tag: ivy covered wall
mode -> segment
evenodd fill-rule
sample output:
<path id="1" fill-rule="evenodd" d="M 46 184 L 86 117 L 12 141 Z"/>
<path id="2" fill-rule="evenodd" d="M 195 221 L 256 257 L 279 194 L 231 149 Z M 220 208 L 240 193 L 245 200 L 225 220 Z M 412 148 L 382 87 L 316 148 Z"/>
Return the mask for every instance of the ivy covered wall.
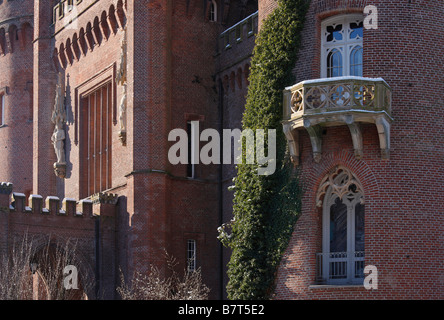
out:
<path id="1" fill-rule="evenodd" d="M 228 267 L 229 281 L 227 287 L 228 299 L 268 299 L 272 297 L 275 274 L 283 253 L 288 243 L 299 212 L 301 193 L 297 173 L 289 158 L 286 140 L 282 129 L 283 89 L 293 83 L 292 70 L 295 64 L 305 15 L 309 5 L 308 0 L 279 0 L 278 6 L 265 20 L 258 35 L 251 63 L 250 84 L 248 90 L 245 112 L 243 116 L 242 130 L 276 129 L 276 171 L 270 175 L 257 175 L 258 164 L 239 164 L 233 188 L 234 193 L 233 213 L 234 217 L 230 224 L 219 227 L 219 238 L 224 245 L 232 248 L 232 255 Z M 265 149 L 269 140 L 265 137 Z M 228 226 L 231 230 L 227 231 Z"/>

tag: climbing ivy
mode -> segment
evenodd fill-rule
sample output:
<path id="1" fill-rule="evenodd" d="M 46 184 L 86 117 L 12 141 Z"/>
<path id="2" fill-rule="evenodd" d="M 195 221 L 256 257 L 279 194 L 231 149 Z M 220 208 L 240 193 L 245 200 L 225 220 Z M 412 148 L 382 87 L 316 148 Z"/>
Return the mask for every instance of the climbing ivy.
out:
<path id="1" fill-rule="evenodd" d="M 228 267 L 229 280 L 227 290 L 229 299 L 271 299 L 275 275 L 283 253 L 288 243 L 300 209 L 300 188 L 297 175 L 289 159 L 286 140 L 282 129 L 283 89 L 294 81 L 292 73 L 296 60 L 304 18 L 308 5 L 308 0 L 278 0 L 278 6 L 265 20 L 257 37 L 252 59 L 246 105 L 243 117 L 243 130 L 248 129 L 276 129 L 276 172 L 271 175 L 257 175 L 258 164 L 244 164 L 237 165 L 237 175 L 234 181 L 233 219 L 230 224 L 231 233 L 227 233 L 226 226 L 219 227 L 219 238 L 224 245 L 232 248 L 232 255 Z"/>

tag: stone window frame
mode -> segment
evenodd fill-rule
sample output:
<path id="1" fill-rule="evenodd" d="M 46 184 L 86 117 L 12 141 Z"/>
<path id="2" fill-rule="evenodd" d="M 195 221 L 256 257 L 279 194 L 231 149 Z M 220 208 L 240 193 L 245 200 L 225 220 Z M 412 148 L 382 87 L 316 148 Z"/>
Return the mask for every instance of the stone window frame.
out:
<path id="1" fill-rule="evenodd" d="M 198 155 L 198 159 L 199 161 L 200 154 L 199 145 L 195 146 L 192 142 L 192 136 L 191 134 L 192 130 L 199 130 L 196 132 L 198 139 L 202 130 L 201 126 L 205 120 L 205 116 L 200 114 L 192 113 L 185 113 L 184 116 L 186 126 L 186 130 L 188 138 L 188 156 L 185 174 L 186 178 L 194 180 L 198 178 L 198 165 L 193 163 L 192 162 L 192 156 L 190 155 L 197 153 Z M 192 123 L 198 121 L 198 128 L 193 127 Z"/>
<path id="2" fill-rule="evenodd" d="M 356 255 L 356 234 L 355 226 L 356 204 L 365 205 L 365 197 L 362 184 L 351 170 L 343 166 L 338 165 L 334 168 L 324 177 L 319 186 L 316 196 L 316 206 L 322 208 L 322 275 L 322 279 L 328 279 L 326 283 L 332 285 L 355 284 L 362 283 L 362 278 L 356 278 L 357 271 L 356 267 L 358 263 L 361 268 L 364 262 L 357 262 L 364 259 L 365 253 L 365 246 L 363 251 Z M 332 255 L 330 251 L 330 234 L 331 230 L 330 221 L 331 207 L 339 197 L 347 207 L 346 228 L 347 247 L 346 256 L 343 255 L 339 252 Z M 346 278 L 330 279 L 330 263 L 335 263 L 334 259 L 343 260 L 348 258 L 346 274 Z M 353 191 L 350 191 L 350 186 L 354 186 Z M 365 207 L 364 208 L 364 218 L 365 216 Z M 354 255 L 349 254 L 354 252 Z"/>
<path id="3" fill-rule="evenodd" d="M 192 272 L 196 271 L 197 267 L 197 241 L 194 239 L 187 239 L 187 270 L 188 272 Z"/>
<path id="4" fill-rule="evenodd" d="M 185 270 L 189 272 L 197 271 L 201 268 L 200 261 L 202 261 L 203 255 L 202 251 L 204 247 L 205 241 L 206 243 L 206 238 L 204 233 L 187 231 L 183 233 L 182 242 L 183 254 L 185 265 Z M 193 255 L 192 264 L 191 266 L 195 268 L 190 268 L 190 255 L 191 251 L 188 250 L 190 249 L 189 245 L 191 243 L 193 243 L 194 248 Z"/>
<path id="5" fill-rule="evenodd" d="M 217 22 L 218 20 L 218 8 L 216 0 L 211 0 L 209 6 L 209 21 L 212 22 Z"/>
<path id="6" fill-rule="evenodd" d="M 0 128 L 7 126 L 5 119 L 6 101 L 6 97 L 9 93 L 8 87 L 2 87 L 4 88 L 0 88 Z"/>
<path id="7" fill-rule="evenodd" d="M 363 42 L 363 38 L 358 37 L 356 40 L 352 40 L 348 39 L 348 34 L 351 32 L 350 23 L 359 21 L 362 22 L 364 18 L 362 14 L 352 13 L 354 14 L 342 14 L 324 19 L 321 23 L 321 59 L 320 68 L 321 78 L 327 78 L 327 60 L 328 52 L 335 49 L 340 51 L 342 54 L 342 76 L 346 76 L 350 75 L 350 55 L 357 46 L 364 48 Z M 342 41 L 337 42 L 327 43 L 326 39 L 327 35 L 327 26 L 336 26 L 340 24 L 343 26 L 342 32 L 343 36 L 347 34 L 347 40 L 344 36 Z"/>

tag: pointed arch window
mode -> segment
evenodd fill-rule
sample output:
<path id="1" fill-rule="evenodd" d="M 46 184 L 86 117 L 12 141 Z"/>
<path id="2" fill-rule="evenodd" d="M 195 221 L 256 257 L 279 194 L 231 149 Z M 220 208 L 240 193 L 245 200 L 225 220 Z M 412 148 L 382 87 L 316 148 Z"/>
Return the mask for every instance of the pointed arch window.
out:
<path id="1" fill-rule="evenodd" d="M 322 208 L 322 252 L 317 254 L 317 281 L 321 283 L 332 284 L 362 284 L 365 252 L 364 241 L 365 231 L 364 233 L 365 209 L 364 193 L 360 183 L 350 170 L 344 167 L 338 166 L 331 171 L 322 181 L 317 194 L 317 206 Z"/>

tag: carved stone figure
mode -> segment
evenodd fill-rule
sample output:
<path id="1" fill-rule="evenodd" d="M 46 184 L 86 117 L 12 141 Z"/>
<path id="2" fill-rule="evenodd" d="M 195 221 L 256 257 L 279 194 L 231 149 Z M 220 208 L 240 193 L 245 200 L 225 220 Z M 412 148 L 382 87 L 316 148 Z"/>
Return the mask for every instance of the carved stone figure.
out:
<path id="1" fill-rule="evenodd" d="M 53 143 L 55 152 L 57 157 L 57 163 L 65 163 L 64 143 L 65 137 L 65 132 L 63 128 L 63 123 L 61 122 L 57 122 L 51 139 Z"/>
<path id="2" fill-rule="evenodd" d="M 126 82 L 123 86 L 123 92 L 119 108 L 119 116 L 120 126 L 119 137 L 121 141 L 124 146 L 126 145 L 126 103 L 127 99 L 126 88 Z"/>
<path id="3" fill-rule="evenodd" d="M 121 54 L 119 66 L 116 77 L 116 83 L 122 85 L 126 84 L 127 68 L 127 46 L 126 33 L 126 29 L 124 29 L 123 33 L 123 38 L 121 46 Z"/>
<path id="4" fill-rule="evenodd" d="M 64 96 L 64 78 L 63 74 L 59 73 L 58 77 L 58 81 L 56 87 L 56 94 L 54 107 L 52 115 L 52 121 L 55 125 L 54 131 L 51 140 L 53 143 L 54 149 L 57 159 L 56 163 L 54 163 L 54 169 L 57 176 L 61 178 L 65 178 L 66 174 L 66 164 L 65 157 L 64 142 L 66 138 L 65 134 L 64 125 L 66 121 L 65 99 Z"/>
<path id="5" fill-rule="evenodd" d="M 127 50 L 126 34 L 126 30 L 125 28 L 121 48 L 121 56 L 120 61 L 119 68 L 117 72 L 116 79 L 117 84 L 120 84 L 123 88 L 122 96 L 119 107 L 119 119 L 120 123 L 119 138 L 124 146 L 126 145 L 126 121 L 127 99 L 126 83 L 127 77 L 127 58 L 126 54 Z"/>

